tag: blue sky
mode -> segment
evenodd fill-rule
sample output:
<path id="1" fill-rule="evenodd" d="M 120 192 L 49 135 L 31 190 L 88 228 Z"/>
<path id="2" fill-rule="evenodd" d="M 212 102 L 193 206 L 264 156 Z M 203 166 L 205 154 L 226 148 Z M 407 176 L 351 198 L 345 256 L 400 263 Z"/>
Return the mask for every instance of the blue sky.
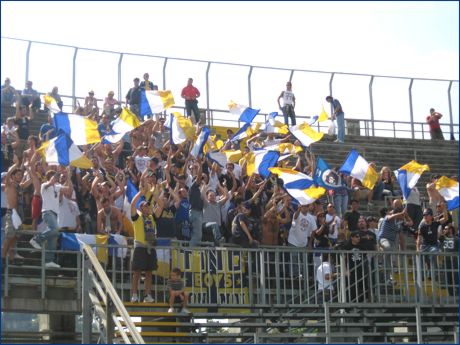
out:
<path id="1" fill-rule="evenodd" d="M 35 40 L 117 51 L 287 68 L 458 80 L 459 23 L 457 2 L 143 2 L 2 2 L 2 36 Z M 37 89 L 44 91 L 58 84 L 62 93 L 70 92 L 69 73 L 73 53 L 69 50 L 54 50 L 34 45 L 32 52 L 33 64 L 29 75 Z M 118 56 L 79 53 L 77 60 L 78 68 L 77 94 L 84 96 L 89 88 L 95 89 L 97 96 L 102 97 L 111 89 L 116 89 L 116 83 Z M 224 109 L 229 99 L 242 103 L 247 102 L 247 70 L 235 68 L 224 69 L 213 65 L 211 80 L 211 106 Z M 369 117 L 368 78 L 335 78 L 334 91 L 350 117 L 363 118 Z M 407 83 L 381 81 L 375 82 L 375 91 L 382 90 L 375 97 L 377 118 L 393 117 L 408 120 Z M 328 80 L 318 75 L 294 74 L 293 87 L 299 103 L 299 112 L 309 116 L 319 112 L 328 91 Z M 276 110 L 276 99 L 290 73 L 267 73 L 256 70 L 253 75 L 253 102 L 267 112 Z M 414 85 L 414 115 L 422 122 L 429 108 L 434 107 L 448 117 L 446 85 L 437 83 Z M 22 88 L 24 77 L 24 60 L 25 44 L 14 44 L 2 39 L 2 78 L 9 76 L 16 87 Z M 195 77 L 195 85 L 204 90 L 204 67 L 200 64 L 171 63 L 168 67 L 168 86 L 176 94 L 189 76 Z M 123 63 L 123 96 L 131 85 L 132 77 L 147 71 L 162 85 L 161 62 L 125 57 Z M 454 118 L 458 120 L 458 82 L 452 89 Z M 394 109 L 400 109 L 400 113 L 394 115 Z M 176 95 L 176 103 L 182 102 Z"/>

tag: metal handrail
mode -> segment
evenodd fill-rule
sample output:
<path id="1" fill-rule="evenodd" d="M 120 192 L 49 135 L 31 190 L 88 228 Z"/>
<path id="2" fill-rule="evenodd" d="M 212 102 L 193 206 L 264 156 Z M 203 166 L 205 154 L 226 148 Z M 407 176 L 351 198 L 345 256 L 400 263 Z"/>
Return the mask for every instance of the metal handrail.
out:
<path id="1" fill-rule="evenodd" d="M 136 344 L 144 344 L 145 342 L 136 328 L 129 314 L 114 288 L 103 268 L 89 245 L 83 243 L 82 248 L 83 254 L 83 272 L 84 276 L 83 283 L 82 306 L 83 314 L 83 332 L 82 343 L 90 342 L 91 326 L 88 330 L 88 325 L 91 325 L 91 317 L 90 310 L 91 306 L 90 299 L 90 285 L 99 285 L 99 291 L 103 299 L 105 299 L 106 311 L 105 315 L 106 335 L 105 339 L 108 343 L 113 336 L 114 330 L 112 326 L 110 330 L 108 326 L 113 324 L 118 325 L 118 329 L 125 341 L 130 343 L 125 330 L 118 321 L 116 314 L 112 312 L 112 306 L 123 320 L 131 336 Z M 95 273 L 99 277 L 101 284 L 96 281 Z M 102 295 L 101 288 L 103 288 L 105 295 Z M 91 280 L 90 272 L 94 273 Z"/>

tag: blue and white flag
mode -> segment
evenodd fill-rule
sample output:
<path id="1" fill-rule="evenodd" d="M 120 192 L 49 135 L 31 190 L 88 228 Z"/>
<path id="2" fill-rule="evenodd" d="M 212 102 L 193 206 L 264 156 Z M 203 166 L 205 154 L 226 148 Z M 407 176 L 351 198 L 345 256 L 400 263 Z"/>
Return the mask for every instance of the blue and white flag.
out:
<path id="1" fill-rule="evenodd" d="M 190 153 L 192 156 L 196 158 L 203 153 L 203 148 L 207 141 L 210 134 L 210 129 L 207 127 L 203 127 L 192 149 Z"/>
<path id="2" fill-rule="evenodd" d="M 242 105 L 238 104 L 233 101 L 230 101 L 229 106 L 228 104 L 230 113 L 234 114 L 239 116 L 239 121 L 247 123 L 251 123 L 257 114 L 259 113 L 260 109 L 254 109 L 247 106 Z"/>
<path id="3" fill-rule="evenodd" d="M 269 168 L 274 167 L 277 163 L 280 157 L 280 153 L 277 151 L 272 151 L 261 149 L 257 149 L 247 154 L 247 163 L 246 167 L 247 175 L 250 176 L 255 173 L 258 174 L 264 178 L 267 178 L 270 174 Z"/>
<path id="4" fill-rule="evenodd" d="M 153 90 L 142 90 L 141 93 L 140 110 L 140 114 L 142 117 L 160 113 L 165 110 L 169 108 L 175 104 L 173 96 L 170 90 L 163 91 Z"/>
<path id="5" fill-rule="evenodd" d="M 331 169 L 325 161 L 318 156 L 314 174 L 313 178 L 316 184 L 325 188 L 328 190 L 335 190 L 341 187 L 341 178 L 339 174 Z"/>

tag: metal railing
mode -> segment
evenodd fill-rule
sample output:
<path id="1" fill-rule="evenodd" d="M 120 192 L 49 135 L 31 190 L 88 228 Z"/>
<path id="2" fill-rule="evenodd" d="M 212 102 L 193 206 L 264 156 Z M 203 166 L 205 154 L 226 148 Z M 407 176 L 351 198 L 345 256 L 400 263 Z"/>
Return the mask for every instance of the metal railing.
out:
<path id="1" fill-rule="evenodd" d="M 407 133 L 410 138 L 416 138 L 416 133 L 421 132 L 424 138 L 424 128 L 427 124 L 414 122 L 413 98 L 413 85 L 415 81 L 444 82 L 448 84 L 446 91 L 449 111 L 449 124 L 442 124 L 445 133 L 453 134 L 458 136 L 458 123 L 454 122 L 454 118 L 452 103 L 452 87 L 454 83 L 458 84 L 458 80 L 437 79 L 365 74 L 324 71 L 319 71 L 300 69 L 291 69 L 232 63 L 168 57 L 145 54 L 139 54 L 95 49 L 79 47 L 68 45 L 6 37 L 1 37 L 2 40 L 22 41 L 27 43 L 25 66 L 25 80 L 29 80 L 30 68 L 30 53 L 32 45 L 47 45 L 56 47 L 69 48 L 73 49 L 72 70 L 72 95 L 66 97 L 72 98 L 72 107 L 75 107 L 75 103 L 77 98 L 76 89 L 76 82 L 77 76 L 76 72 L 77 56 L 79 51 L 90 51 L 94 52 L 114 54 L 118 56 L 117 71 L 117 85 L 118 101 L 124 96 L 122 93 L 122 86 L 123 58 L 127 56 L 145 57 L 159 59 L 163 60 L 162 67 L 163 90 L 168 86 L 166 70 L 169 61 L 179 61 L 193 63 L 201 63 L 206 66 L 205 76 L 206 94 L 206 113 L 210 123 L 214 124 L 214 115 L 221 111 L 226 113 L 226 110 L 218 110 L 214 111 L 210 105 L 210 71 L 212 65 L 218 65 L 242 67 L 248 70 L 247 79 L 247 85 L 240 86 L 247 88 L 247 97 L 249 106 L 252 106 L 253 84 L 252 86 L 253 70 L 272 70 L 289 72 L 290 82 L 297 73 L 309 73 L 326 74 L 330 76 L 329 81 L 329 94 L 333 96 L 334 77 L 339 75 L 346 76 L 356 76 L 369 78 L 368 90 L 370 119 L 356 119 L 364 123 L 365 135 L 374 136 L 377 130 L 383 133 L 387 131 L 392 131 L 395 138 L 397 133 L 402 132 Z M 409 81 L 408 92 L 410 122 L 398 121 L 384 121 L 375 119 L 374 94 L 374 83 L 377 78 L 386 78 L 400 80 L 405 80 Z M 393 124 L 393 128 L 380 128 L 376 125 L 385 123 Z M 398 127 L 408 125 L 408 129 L 400 129 Z M 422 129 L 418 130 L 419 125 L 422 125 Z M 298 92 L 303 92 L 300 88 Z"/>
<path id="2" fill-rule="evenodd" d="M 130 335 L 134 343 L 141 344 L 145 343 L 130 317 L 120 298 L 99 262 L 91 247 L 86 244 L 82 245 L 83 256 L 82 273 L 83 277 L 82 282 L 82 307 L 83 317 L 82 340 L 83 345 L 91 342 L 92 322 L 94 317 L 98 319 L 101 330 L 101 343 L 113 343 L 115 328 L 116 326 L 125 343 L 131 344 Z M 123 326 L 117 316 L 118 312 L 125 326 Z"/>

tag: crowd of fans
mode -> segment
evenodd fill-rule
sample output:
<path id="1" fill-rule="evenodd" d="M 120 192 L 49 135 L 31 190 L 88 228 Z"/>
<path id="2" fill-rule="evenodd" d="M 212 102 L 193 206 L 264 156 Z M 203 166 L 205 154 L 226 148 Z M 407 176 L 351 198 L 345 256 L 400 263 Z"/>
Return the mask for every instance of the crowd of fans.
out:
<path id="1" fill-rule="evenodd" d="M 243 143 L 232 141 L 233 132 L 229 130 L 220 149 L 241 149 L 244 156 L 237 162 L 229 162 L 223 167 L 205 156 L 196 158 L 189 154 L 194 142 L 190 140 L 181 145 L 170 144 L 170 131 L 165 125 L 165 119 L 159 113 L 144 121 L 117 144 L 97 144 L 80 147 L 93 162 L 92 170 L 48 165 L 37 150 L 41 144 L 57 135 L 51 114 L 47 123 L 43 123 L 38 136 L 31 135 L 30 124 L 42 104 L 39 94 L 32 87 L 32 82 L 28 82 L 22 93 L 16 92 L 7 77 L 1 91 L 2 107 L 15 107 L 15 115 L 6 119 L 2 127 L 2 218 L 7 220 L 1 225 L 5 230 L 2 251 L 2 260 L 20 258 L 13 248 L 18 234 L 14 223 L 16 212 L 24 224 L 30 223 L 35 230 L 43 223 L 54 232 L 50 235 L 37 234 L 31 241 L 32 246 L 39 248 L 46 242 L 49 249 L 55 249 L 58 229 L 90 234 L 119 234 L 134 237 L 136 247 L 133 259 L 133 270 L 139 272 L 155 269 L 155 259 L 150 247 L 157 237 L 185 240 L 192 248 L 208 241 L 219 247 L 229 243 L 242 247 L 271 246 L 291 246 L 316 249 L 341 248 L 358 248 L 364 250 L 385 250 L 404 249 L 404 237 L 418 234 L 417 249 L 434 252 L 446 247 L 438 242 L 452 240 L 457 251 L 457 222 L 447 210 L 445 202 L 434 187 L 437 176 L 433 175 L 427 187 L 429 206 L 422 210 L 421 194 L 415 186 L 404 206 L 392 168 L 385 166 L 381 168 L 378 181 L 373 190 L 366 189 L 359 180 L 342 174 L 342 187 L 309 205 L 299 205 L 283 188 L 283 181 L 273 175 L 266 180 L 255 174 L 247 176 L 247 153 L 252 149 L 296 140 L 288 134 L 256 134 Z M 110 122 L 121 112 L 120 103 L 110 91 L 101 110 L 92 90 L 82 106 L 78 105 L 73 112 L 98 121 L 101 137 L 110 132 Z M 157 89 L 146 73 L 142 82 L 137 78 L 126 96 L 126 103 L 134 113 L 139 115 L 140 91 Z M 283 165 L 311 175 L 316 160 L 312 152 L 306 149 L 283 161 Z M 195 112 L 194 122 L 198 132 L 203 128 L 196 110 L 199 93 L 190 79 L 184 93 L 188 116 Z M 375 200 L 384 200 L 385 195 L 393 197 L 394 202 L 373 215 Z M 124 207 L 127 188 L 131 184 L 139 191 L 128 208 Z M 62 109 L 63 104 L 56 87 L 49 93 Z M 48 253 L 45 261 L 48 267 L 60 267 L 54 262 L 54 253 Z M 360 213 L 360 201 L 368 205 L 367 218 Z M 321 260 L 314 265 L 323 268 Z M 219 149 L 215 139 L 213 150 Z"/>

